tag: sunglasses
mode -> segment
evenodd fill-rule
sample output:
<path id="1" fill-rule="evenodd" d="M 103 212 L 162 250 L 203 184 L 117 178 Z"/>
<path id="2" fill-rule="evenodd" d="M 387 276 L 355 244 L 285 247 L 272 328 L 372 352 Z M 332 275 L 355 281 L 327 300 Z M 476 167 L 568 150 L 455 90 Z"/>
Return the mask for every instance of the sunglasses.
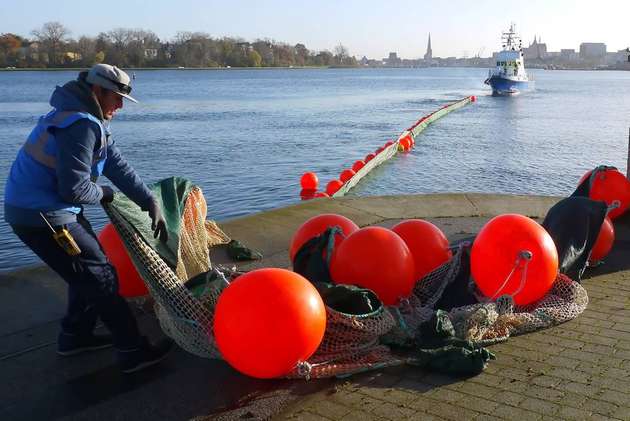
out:
<path id="1" fill-rule="evenodd" d="M 126 94 L 130 94 L 132 90 L 132 87 L 112 79 L 99 73 L 97 73 L 99 77 L 100 77 L 109 81 L 116 85 L 121 93 Z"/>

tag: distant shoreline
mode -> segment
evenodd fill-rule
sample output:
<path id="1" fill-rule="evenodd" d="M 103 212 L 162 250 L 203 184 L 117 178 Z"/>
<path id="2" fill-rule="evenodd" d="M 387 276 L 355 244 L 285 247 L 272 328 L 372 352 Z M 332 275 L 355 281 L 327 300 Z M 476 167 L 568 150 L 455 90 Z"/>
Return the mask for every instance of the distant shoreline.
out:
<path id="1" fill-rule="evenodd" d="M 224 71 L 235 70 L 317 70 L 340 69 L 418 69 L 441 68 L 460 68 L 483 69 L 488 69 L 488 67 L 460 66 L 441 66 L 419 67 L 370 66 L 292 66 L 288 67 L 151 67 L 123 68 L 127 71 L 144 71 L 177 70 L 185 71 L 206 70 Z M 31 71 L 36 72 L 49 71 L 53 72 L 60 71 L 80 71 L 88 69 L 83 67 L 71 67 L 67 68 L 0 68 L 0 72 L 20 72 Z M 561 71 L 630 71 L 630 68 L 558 68 L 528 67 L 527 70 L 535 69 L 538 70 Z"/>
<path id="2" fill-rule="evenodd" d="M 340 68 L 359 68 L 358 66 L 354 67 L 321 66 L 294 66 L 292 67 L 144 67 L 122 68 L 127 71 L 133 71 L 140 70 L 144 71 L 149 70 L 227 70 L 244 70 L 248 69 L 255 70 L 280 69 L 317 69 Z M 69 67 L 65 68 L 0 68 L 0 71 L 80 71 L 89 69 L 85 67 Z"/>

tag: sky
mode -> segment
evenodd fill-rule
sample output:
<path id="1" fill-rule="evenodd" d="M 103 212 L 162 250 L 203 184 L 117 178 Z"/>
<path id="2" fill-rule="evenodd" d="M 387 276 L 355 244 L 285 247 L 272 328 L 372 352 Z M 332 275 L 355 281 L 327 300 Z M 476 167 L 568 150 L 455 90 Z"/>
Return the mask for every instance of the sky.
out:
<path id="1" fill-rule="evenodd" d="M 526 47 L 536 36 L 540 36 L 550 52 L 566 48 L 578 50 L 581 42 L 606 42 L 608 52 L 630 47 L 630 0 L 524 0 L 519 1 L 471 0 L 426 1 L 422 0 L 322 0 L 303 2 L 296 0 L 262 0 L 256 1 L 234 0 L 107 0 L 99 2 L 68 0 L 0 0 L 0 33 L 8 32 L 31 38 L 31 31 L 50 21 L 58 21 L 71 30 L 71 37 L 92 36 L 117 28 L 136 28 L 154 31 L 162 41 L 171 40 L 178 31 L 204 32 L 214 37 L 239 37 L 249 41 L 257 39 L 270 39 L 291 44 L 302 43 L 310 50 L 332 50 L 341 42 L 353 56 L 380 59 L 396 51 L 399 57 L 412 59 L 422 57 L 426 51 L 427 37 L 430 32 L 434 57 L 490 56 L 492 52 L 500 50 L 500 35 L 514 21 Z"/>

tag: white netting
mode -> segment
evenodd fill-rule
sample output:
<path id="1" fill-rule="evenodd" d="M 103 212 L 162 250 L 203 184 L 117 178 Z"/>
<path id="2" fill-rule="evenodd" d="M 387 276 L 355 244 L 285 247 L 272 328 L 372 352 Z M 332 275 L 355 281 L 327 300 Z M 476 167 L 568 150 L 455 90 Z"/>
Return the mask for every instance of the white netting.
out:
<path id="1" fill-rule="evenodd" d="M 208 358 L 220 358 L 212 332 L 214 310 L 220 291 L 210 287 L 194 296 L 182 282 L 211 268 L 207 249 L 217 244 L 227 243 L 230 239 L 213 222 L 205 221 L 206 207 L 203 195 L 198 188 L 194 188 L 187 199 L 183 217 L 180 249 L 177 254 L 180 260 L 175 273 L 112 206 L 106 206 L 107 212 L 127 248 L 134 263 L 156 303 L 156 313 L 165 332 L 183 348 L 196 355 Z M 405 363 L 408 359 L 393 354 L 389 347 L 382 344 L 383 335 L 387 334 L 389 343 L 402 343 L 416 338 L 419 326 L 434 317 L 438 302 L 446 289 L 460 273 L 466 245 L 461 245 L 451 260 L 417 282 L 411 295 L 394 307 L 381 307 L 369 314 L 357 315 L 343 313 L 327 307 L 327 326 L 324 338 L 315 354 L 306 362 L 300 364 L 288 377 L 310 378 L 340 376 L 367 370 Z M 515 307 L 510 296 L 499 297 L 495 302 L 485 302 L 451 309 L 448 314 L 453 324 L 457 337 L 483 345 L 505 340 L 510 336 L 546 328 L 576 318 L 586 307 L 589 301 L 583 286 L 560 274 L 549 293 L 540 301 L 527 307 Z M 235 273 L 214 268 L 215 275 L 231 277 Z"/>

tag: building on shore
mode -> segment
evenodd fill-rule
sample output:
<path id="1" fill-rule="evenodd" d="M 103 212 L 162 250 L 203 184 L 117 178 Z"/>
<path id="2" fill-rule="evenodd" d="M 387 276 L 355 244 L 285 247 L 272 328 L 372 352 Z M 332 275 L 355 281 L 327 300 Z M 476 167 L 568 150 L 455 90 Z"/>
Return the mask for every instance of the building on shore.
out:
<path id="1" fill-rule="evenodd" d="M 605 61 L 606 65 L 613 66 L 617 68 L 621 67 L 625 67 L 626 63 L 630 62 L 630 57 L 629 53 L 627 49 L 623 49 L 616 52 L 607 52 L 606 54 Z"/>
<path id="2" fill-rule="evenodd" d="M 398 57 L 396 52 L 390 52 L 387 58 L 384 58 L 383 61 L 387 66 L 394 67 L 400 67 L 402 63 L 402 60 Z"/>
<path id="3" fill-rule="evenodd" d="M 547 51 L 547 47 L 546 43 L 542 43 L 540 35 L 537 40 L 535 35 L 533 42 L 527 47 L 522 50 L 526 59 L 542 60 L 546 58 L 548 53 Z"/>
<path id="4" fill-rule="evenodd" d="M 580 44 L 579 55 L 581 59 L 589 61 L 603 62 L 605 59 L 607 50 L 606 49 L 606 44 L 602 43 L 597 43 L 587 42 Z"/>
<path id="5" fill-rule="evenodd" d="M 577 52 L 573 49 L 561 49 L 560 52 L 560 59 L 566 62 L 574 62 L 578 60 L 579 56 Z"/>
<path id="6" fill-rule="evenodd" d="M 428 37 L 428 41 L 426 53 L 424 55 L 424 60 L 428 62 L 429 62 L 433 59 L 431 43 L 431 34 L 429 33 Z"/>

